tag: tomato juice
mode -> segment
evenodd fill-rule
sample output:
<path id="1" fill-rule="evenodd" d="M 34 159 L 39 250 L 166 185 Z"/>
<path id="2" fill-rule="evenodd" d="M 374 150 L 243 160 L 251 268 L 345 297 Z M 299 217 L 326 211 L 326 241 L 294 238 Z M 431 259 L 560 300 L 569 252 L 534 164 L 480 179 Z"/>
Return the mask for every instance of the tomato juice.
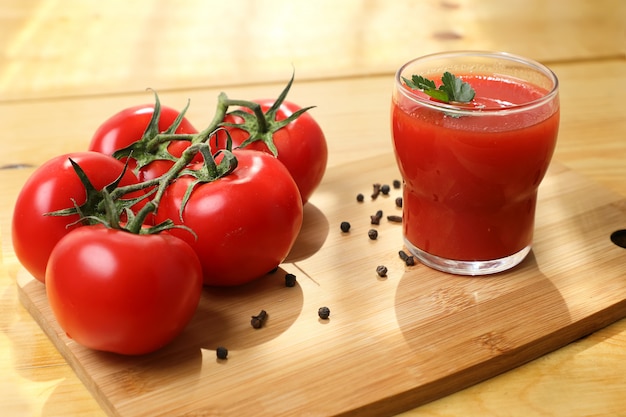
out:
<path id="1" fill-rule="evenodd" d="M 455 74 L 471 85 L 477 94 L 472 102 L 453 105 L 434 101 L 419 90 L 412 90 L 397 79 L 392 101 L 391 116 L 393 142 L 397 161 L 404 181 L 403 222 L 405 242 L 411 251 L 444 259 L 472 262 L 498 260 L 524 251 L 522 259 L 531 247 L 538 187 L 546 172 L 555 148 L 559 123 L 558 95 L 546 100 L 550 90 L 507 75 L 471 72 Z"/>

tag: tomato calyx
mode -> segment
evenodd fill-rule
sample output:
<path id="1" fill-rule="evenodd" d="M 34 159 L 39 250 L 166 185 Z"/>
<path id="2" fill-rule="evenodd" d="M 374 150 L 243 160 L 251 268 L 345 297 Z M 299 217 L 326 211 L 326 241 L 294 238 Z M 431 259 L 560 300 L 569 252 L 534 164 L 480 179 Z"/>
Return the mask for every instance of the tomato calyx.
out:
<path id="1" fill-rule="evenodd" d="M 226 132 L 227 136 L 227 142 L 226 149 L 220 149 L 214 154 L 211 153 L 210 145 L 204 143 L 191 145 L 197 147 L 205 162 L 198 169 L 187 168 L 180 172 L 179 176 L 188 175 L 195 178 L 188 187 L 183 197 L 178 217 L 182 220 L 184 209 L 195 187 L 200 184 L 215 181 L 232 173 L 238 167 L 238 161 L 236 157 L 232 152 L 232 141 L 228 132 Z"/>
<path id="2" fill-rule="evenodd" d="M 119 176 L 112 182 L 100 190 L 96 189 L 80 165 L 70 158 L 68 159 L 84 187 L 86 194 L 86 202 L 80 205 L 73 201 L 75 206 L 68 208 L 44 214 L 50 216 L 67 216 L 78 215 L 79 219 L 67 226 L 78 224 L 91 225 L 101 224 L 108 228 L 122 230 L 137 234 L 155 234 L 176 227 L 172 221 L 162 223 L 148 227 L 143 227 L 148 215 L 154 211 L 154 201 L 147 202 L 136 214 L 131 208 L 157 191 L 155 189 L 136 198 L 122 198 L 123 196 L 145 188 L 144 183 L 120 187 L 120 182 L 126 172 L 127 164 Z M 122 215 L 126 216 L 122 222 Z"/>
<path id="3" fill-rule="evenodd" d="M 237 128 L 243 130 L 248 133 L 249 137 L 239 145 L 239 148 L 244 148 L 250 144 L 259 141 L 263 142 L 276 158 L 279 154 L 273 139 L 274 133 L 279 130 L 288 125 L 299 117 L 303 113 L 315 107 L 315 106 L 304 107 L 294 112 L 286 118 L 282 120 L 277 120 L 277 113 L 285 100 L 294 80 L 294 75 L 293 73 L 291 79 L 270 108 L 264 113 L 259 103 L 242 100 L 230 100 L 230 104 L 248 109 L 249 111 L 240 108 L 226 113 L 244 121 L 239 123 L 223 121 L 219 126 Z"/>
<path id="4" fill-rule="evenodd" d="M 147 228 L 143 227 L 145 221 L 149 214 L 156 213 L 160 202 L 169 185 L 181 175 L 193 175 L 197 180 L 186 190 L 190 196 L 194 187 L 199 183 L 214 181 L 230 174 L 237 166 L 237 159 L 229 149 L 220 150 L 215 155 L 211 154 L 210 146 L 204 141 L 194 143 L 187 148 L 168 171 L 160 177 L 137 184 L 116 188 L 111 194 L 111 199 L 114 200 L 139 189 L 154 187 L 154 197 L 135 215 L 127 208 L 129 223 L 122 228 L 133 233 L 154 234 L 173 228 L 182 228 L 195 235 L 194 231 L 183 225 L 176 225 L 172 219 L 168 219 L 156 225 Z M 199 170 L 188 169 L 189 165 L 199 152 L 204 160 Z M 219 163 L 215 162 L 218 154 L 224 154 Z M 198 137 L 204 137 L 205 131 L 199 133 Z M 120 215 L 118 210 L 115 215 Z"/>
<path id="5" fill-rule="evenodd" d="M 169 152 L 168 147 L 171 142 L 175 140 L 191 141 L 195 135 L 189 134 L 175 134 L 176 131 L 184 119 L 185 114 L 189 106 L 190 102 L 188 101 L 186 106 L 178 115 L 174 121 L 164 132 L 160 132 L 159 127 L 159 122 L 161 115 L 161 104 L 157 93 L 153 91 L 155 100 L 154 109 L 150 120 L 141 138 L 137 141 L 124 148 L 118 150 L 113 153 L 113 157 L 117 159 L 131 158 L 136 161 L 135 173 L 152 162 L 158 160 L 176 161 L 178 159 Z"/>
<path id="6" fill-rule="evenodd" d="M 126 199 L 119 198 L 114 201 L 111 197 L 111 193 L 120 188 L 119 185 L 126 172 L 127 164 L 124 169 L 114 181 L 105 186 L 102 190 L 98 190 L 92 183 L 82 168 L 72 158 L 68 158 L 69 161 L 84 187 L 86 194 L 86 200 L 83 204 L 79 205 L 72 199 L 73 207 L 68 208 L 46 213 L 47 216 L 71 216 L 79 214 L 79 219 L 68 226 L 80 223 L 87 225 L 91 225 L 99 223 L 109 224 L 113 227 L 119 228 L 121 213 L 126 213 L 129 218 L 134 217 L 131 207 L 148 197 L 149 193 L 134 198 Z"/>
<path id="7" fill-rule="evenodd" d="M 221 149 L 213 155 L 208 144 L 204 142 L 199 142 L 188 147 L 169 170 L 160 177 L 135 184 L 123 186 L 119 186 L 121 180 L 127 169 L 127 163 L 118 178 L 100 190 L 96 189 L 81 167 L 70 158 L 69 161 L 84 187 L 87 195 L 85 203 L 68 208 L 48 213 L 45 215 L 58 216 L 69 216 L 79 214 L 79 219 L 76 223 L 82 223 L 87 225 L 102 224 L 108 228 L 124 230 L 136 234 L 155 234 L 173 228 L 183 228 L 195 234 L 192 230 L 185 226 L 174 224 L 173 220 L 169 219 L 158 224 L 145 227 L 146 219 L 157 210 L 161 199 L 169 184 L 182 175 L 190 175 L 196 178 L 187 191 L 186 202 L 197 184 L 211 182 L 230 174 L 237 166 L 237 160 L 230 149 L 233 145 L 228 144 L 228 149 Z M 203 156 L 204 162 L 199 169 L 194 170 L 187 168 L 198 152 Z M 122 198 L 127 195 L 147 188 L 151 190 L 137 198 Z M 153 197 L 135 213 L 132 209 L 136 204 L 151 197 Z M 221 154 L 219 164 L 215 159 Z M 122 215 L 126 220 L 122 221 Z"/>

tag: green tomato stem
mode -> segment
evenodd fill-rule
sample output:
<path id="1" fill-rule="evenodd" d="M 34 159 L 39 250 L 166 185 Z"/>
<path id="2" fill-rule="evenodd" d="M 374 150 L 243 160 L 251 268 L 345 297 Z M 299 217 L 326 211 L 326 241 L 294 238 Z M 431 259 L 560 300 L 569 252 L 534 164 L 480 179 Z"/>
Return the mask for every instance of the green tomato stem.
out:
<path id="1" fill-rule="evenodd" d="M 210 124 L 203 130 L 196 134 L 157 134 L 150 142 L 154 141 L 155 146 L 166 141 L 179 140 L 188 140 L 193 144 L 185 150 L 179 159 L 166 173 L 159 177 L 136 184 L 117 188 L 110 194 L 114 201 L 127 194 L 155 186 L 159 186 L 159 189 L 164 188 L 186 167 L 200 150 L 200 146 L 193 145 L 206 142 L 211 135 L 218 128 L 219 124 L 225 116 L 231 101 L 225 93 L 221 93 L 218 98 L 218 102 L 216 112 Z M 164 181 L 166 185 L 160 187 Z"/>
<path id="2" fill-rule="evenodd" d="M 153 186 L 157 185 L 157 190 L 154 196 L 137 214 L 127 225 L 127 229 L 134 233 L 139 233 L 146 218 L 150 213 L 156 211 L 164 193 L 171 182 L 173 182 L 192 160 L 202 147 L 209 147 L 204 143 L 190 145 L 181 156 L 167 172 L 160 177 L 137 184 L 120 187 L 114 190 L 111 196 L 113 199 L 118 198 L 126 194 L 147 188 Z"/>
<path id="3" fill-rule="evenodd" d="M 231 99 L 227 99 L 227 104 L 233 106 L 239 106 L 248 108 L 252 110 L 257 120 L 259 133 L 263 134 L 269 132 L 269 127 L 265 115 L 262 110 L 261 105 L 257 103 L 245 100 Z"/>
<path id="4" fill-rule="evenodd" d="M 106 210 L 111 210 L 114 201 L 121 198 L 125 195 L 152 187 L 157 187 L 154 195 L 139 211 L 135 216 L 130 217 L 125 229 L 133 233 L 141 233 L 143 225 L 148 215 L 156 211 L 167 188 L 186 169 L 199 151 L 203 155 L 206 174 L 203 181 L 209 181 L 230 173 L 237 165 L 236 158 L 230 152 L 230 148 L 222 152 L 227 152 L 227 156 L 218 168 L 212 153 L 208 141 L 220 126 L 230 106 L 244 106 L 250 108 L 257 118 L 260 130 L 267 131 L 268 126 L 260 105 L 251 101 L 229 99 L 225 93 L 221 93 L 218 97 L 216 112 L 212 120 L 206 128 L 196 134 L 186 134 L 160 133 L 151 138 L 147 148 L 154 149 L 163 143 L 178 140 L 190 141 L 191 144 L 174 163 L 168 171 L 159 177 L 136 184 L 117 187 L 105 198 Z M 120 228 L 117 220 L 113 226 Z"/>
<path id="5" fill-rule="evenodd" d="M 149 151 L 153 151 L 161 144 L 166 142 L 179 141 L 189 141 L 191 142 L 196 135 L 194 134 L 173 134 L 161 133 L 154 136 L 149 142 L 146 148 Z"/>

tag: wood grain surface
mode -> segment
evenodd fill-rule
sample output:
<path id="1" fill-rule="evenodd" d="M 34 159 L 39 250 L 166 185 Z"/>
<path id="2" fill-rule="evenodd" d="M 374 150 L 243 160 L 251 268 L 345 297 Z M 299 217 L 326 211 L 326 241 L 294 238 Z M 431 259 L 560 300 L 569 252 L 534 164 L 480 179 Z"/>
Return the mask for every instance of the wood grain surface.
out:
<path id="1" fill-rule="evenodd" d="M 402 248 L 401 225 L 383 220 L 379 226 L 370 225 L 370 215 L 381 209 L 386 215 L 401 213 L 393 201 L 402 191 L 357 203 L 355 197 L 359 191 L 369 195 L 373 183 L 391 183 L 398 175 L 392 155 L 386 155 L 329 169 L 326 180 L 306 209 L 305 225 L 292 254 L 280 270 L 238 289 L 205 289 L 196 315 L 182 336 L 157 353 L 137 358 L 105 354 L 86 349 L 67 338 L 57 324 L 48 306 L 43 285 L 23 272 L 18 277 L 21 300 L 105 410 L 114 416 L 251 415 L 266 416 L 392 415 L 452 393 L 532 360 L 626 316 L 626 253 L 608 238 L 626 212 L 626 199 L 603 188 L 559 164 L 554 164 L 540 189 L 535 242 L 528 258 L 515 270 L 484 278 L 469 278 L 440 273 L 421 265 L 407 267 L 397 256 Z M 270 314 L 265 328 L 252 329 L 249 318 L 263 308 Z M 283 285 L 286 271 L 297 275 L 299 284 L 292 289 Z M 226 346 L 230 351 L 228 360 L 216 360 L 216 346 Z M 317 310 L 324 305 L 331 309 L 330 320 L 319 320 Z M 386 265 L 389 271 L 385 279 L 375 274 L 377 265 Z M 348 233 L 341 233 L 339 225 L 344 219 L 353 225 Z M 371 227 L 379 230 L 379 238 L 371 241 L 366 233 Z"/>
<path id="2" fill-rule="evenodd" d="M 463 49 L 506 50 L 550 63 L 562 61 L 615 58 L 624 55 L 626 6 L 622 0 L 603 0 L 596 2 L 575 0 L 564 3 L 560 0 L 394 0 L 342 0 L 339 6 L 335 0 L 320 0 L 312 2 L 276 0 L 238 0 L 231 2 L 192 0 L 175 1 L 159 0 L 107 0 L 106 6 L 97 0 L 25 0 L 4 3 L 0 12 L 0 47 L 5 53 L 0 55 L 0 101 L 43 97 L 125 93 L 144 90 L 148 86 L 160 89 L 193 89 L 210 86 L 243 85 L 283 81 L 294 67 L 300 79 L 332 79 L 394 72 L 400 64 L 417 56 L 442 50 Z"/>

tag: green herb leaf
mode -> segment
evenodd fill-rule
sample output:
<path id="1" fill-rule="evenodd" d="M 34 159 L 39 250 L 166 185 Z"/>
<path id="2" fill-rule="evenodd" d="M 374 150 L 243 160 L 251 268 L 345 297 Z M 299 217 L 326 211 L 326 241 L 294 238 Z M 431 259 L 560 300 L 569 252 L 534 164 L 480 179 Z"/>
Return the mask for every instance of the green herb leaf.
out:
<path id="1" fill-rule="evenodd" d="M 419 75 L 413 75 L 411 80 L 404 77 L 402 77 L 406 84 L 408 86 L 413 89 L 418 89 L 423 91 L 436 90 L 436 86 L 435 82 L 424 77 Z"/>
<path id="2" fill-rule="evenodd" d="M 475 92 L 469 83 L 463 81 L 455 76 L 449 72 L 445 72 L 442 78 L 442 85 L 440 88 L 445 90 L 450 98 L 450 101 L 461 102 L 470 102 L 475 97 Z"/>
<path id="3" fill-rule="evenodd" d="M 475 96 L 475 92 L 469 83 L 463 81 L 459 78 L 449 72 L 445 72 L 441 79 L 442 83 L 437 89 L 435 82 L 419 75 L 414 75 L 409 79 L 402 77 L 406 85 L 412 89 L 417 89 L 432 97 L 437 100 L 447 103 L 453 102 L 468 103 L 472 101 Z"/>

